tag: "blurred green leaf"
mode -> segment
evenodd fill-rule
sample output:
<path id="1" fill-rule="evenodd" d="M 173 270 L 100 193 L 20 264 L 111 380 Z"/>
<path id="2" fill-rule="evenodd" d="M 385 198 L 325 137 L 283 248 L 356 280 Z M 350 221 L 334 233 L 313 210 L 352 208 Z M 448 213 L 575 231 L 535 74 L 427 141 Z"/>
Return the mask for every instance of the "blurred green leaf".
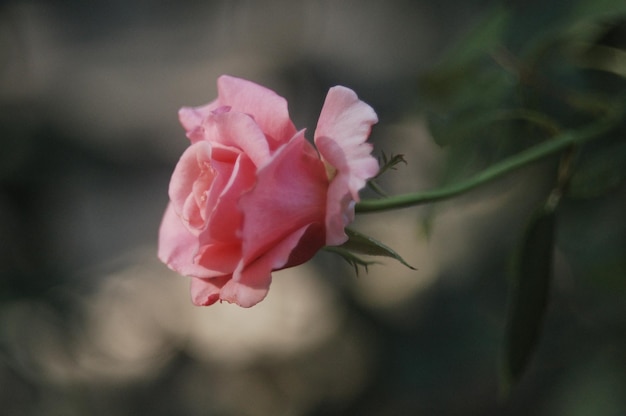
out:
<path id="1" fill-rule="evenodd" d="M 502 391 L 507 393 L 510 388 L 522 375 L 535 349 L 543 321 L 548 300 L 549 288 L 552 275 L 553 247 L 555 231 L 555 213 L 553 209 L 545 208 L 532 217 L 523 237 L 513 270 L 513 279 L 511 291 L 509 297 L 509 307 L 505 337 L 502 374 Z"/>
<path id="2" fill-rule="evenodd" d="M 474 27 L 474 29 L 464 36 L 460 42 L 446 53 L 438 66 L 442 68 L 459 71 L 461 66 L 467 65 L 473 61 L 481 58 L 501 45 L 511 17 L 509 10 L 503 7 L 498 7 L 491 12 L 487 17 Z"/>
<path id="3" fill-rule="evenodd" d="M 502 43 L 510 15 L 506 9 L 500 7 L 494 11 L 445 55 L 435 67 L 421 75 L 418 82 L 424 100 L 423 107 L 429 118 L 430 127 L 436 142 L 441 145 L 449 145 L 451 138 L 446 132 L 450 127 L 461 128 L 481 115 L 485 109 L 494 109 L 510 95 L 511 90 L 516 84 L 516 80 L 492 59 L 491 55 Z"/>
<path id="4" fill-rule="evenodd" d="M 594 69 L 609 72 L 626 79 L 626 51 L 617 48 L 601 45 L 585 44 L 577 45 L 582 52 L 574 56 L 575 64 L 585 68 Z"/>
<path id="5" fill-rule="evenodd" d="M 498 109 L 490 111 L 484 111 L 467 120 L 462 120 L 458 123 L 453 123 L 440 135 L 444 142 L 458 143 L 462 138 L 479 134 L 487 135 L 491 131 L 493 131 L 494 123 L 503 122 L 521 121 L 526 122 L 543 130 L 549 136 L 558 134 L 560 129 L 556 122 L 545 114 L 527 109 L 517 109 L 505 110 Z"/>
<path id="6" fill-rule="evenodd" d="M 595 0 L 591 1 L 587 0 L 578 0 L 572 8 L 568 17 L 572 20 L 592 21 L 614 19 L 621 14 L 621 15 L 626 14 L 626 3 L 622 0 Z"/>
<path id="7" fill-rule="evenodd" d="M 485 68 L 466 68 L 474 81 L 467 79 L 451 79 L 452 74 L 438 73 L 422 80 L 423 91 L 426 95 L 427 105 L 425 112 L 428 117 L 429 128 L 436 143 L 441 146 L 455 145 L 459 140 L 471 138 L 470 134 L 476 124 L 483 124 L 482 120 L 486 114 L 515 104 L 511 98 L 516 82 L 511 76 L 493 63 L 489 63 Z"/>
<path id="8" fill-rule="evenodd" d="M 574 173 L 569 183 L 567 195 L 574 198 L 591 198 L 601 196 L 615 189 L 626 180 L 626 142 L 622 141 L 597 149 L 593 152 L 586 152 L 585 156 Z"/>

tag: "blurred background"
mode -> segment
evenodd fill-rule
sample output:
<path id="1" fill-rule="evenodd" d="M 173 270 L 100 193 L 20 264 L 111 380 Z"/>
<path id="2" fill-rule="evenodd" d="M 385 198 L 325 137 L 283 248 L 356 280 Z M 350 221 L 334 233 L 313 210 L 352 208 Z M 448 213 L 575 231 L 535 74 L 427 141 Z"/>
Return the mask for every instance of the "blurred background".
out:
<path id="1" fill-rule="evenodd" d="M 562 105 L 539 88 L 525 90 L 517 59 L 534 65 L 551 84 L 615 102 L 626 92 L 626 27 L 623 7 L 612 1 L 514 2 L 504 5 L 488 1 L 334 1 L 66 0 L 53 2 L 20 0 L 0 2 L 0 413 L 4 415 L 367 415 L 626 415 L 626 208 L 624 122 L 609 137 L 591 145 L 592 157 L 581 156 L 582 176 L 572 178 L 580 191 L 559 206 L 551 292 L 541 335 L 526 372 L 506 398 L 501 395 L 499 368 L 505 333 L 511 259 L 527 222 L 554 185 L 555 158 L 534 164 L 463 196 L 429 206 L 359 216 L 354 227 L 396 249 L 417 271 L 386 260 L 359 274 L 333 254 L 322 252 L 306 265 L 276 273 L 267 299 L 248 311 L 226 303 L 197 309 L 189 301 L 188 280 L 169 270 L 156 259 L 157 230 L 166 205 L 169 176 L 188 142 L 176 118 L 180 106 L 205 104 L 216 96 L 216 77 L 225 73 L 253 80 L 287 97 L 294 123 L 312 135 L 327 89 L 337 83 L 352 88 L 379 113 L 380 121 L 372 134 L 376 154 L 404 154 L 407 164 L 385 174 L 380 183 L 390 194 L 429 189 L 458 179 L 538 140 L 523 125 L 496 126 L 474 140 L 442 140 L 450 126 L 466 133 L 463 121 L 497 108 L 523 106 L 549 115 L 567 129 L 595 118 L 586 111 Z M 580 41 L 586 48 L 561 48 L 571 40 Z M 590 53 L 610 49 L 610 59 Z"/>

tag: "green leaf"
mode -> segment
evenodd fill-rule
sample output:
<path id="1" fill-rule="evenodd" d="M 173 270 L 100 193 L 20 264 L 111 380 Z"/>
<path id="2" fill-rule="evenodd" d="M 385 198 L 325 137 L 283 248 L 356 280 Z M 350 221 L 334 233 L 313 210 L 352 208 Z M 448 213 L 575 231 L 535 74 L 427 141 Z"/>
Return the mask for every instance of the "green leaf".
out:
<path id="1" fill-rule="evenodd" d="M 538 127 L 547 136 L 553 136 L 559 133 L 560 129 L 555 120 L 552 120 L 548 115 L 538 112 L 522 108 L 515 109 L 483 109 L 480 113 L 457 120 L 441 133 L 438 138 L 438 142 L 446 144 L 451 143 L 458 143 L 467 137 L 486 136 L 497 127 L 496 123 L 526 122 L 530 126 Z M 477 140 L 472 140 L 469 145 L 474 145 Z M 518 125 L 514 125 L 518 130 L 521 128 Z"/>
<path id="2" fill-rule="evenodd" d="M 503 7 L 497 7 L 487 17 L 478 24 L 453 48 L 448 51 L 442 62 L 443 66 L 456 67 L 464 65 L 492 51 L 501 45 L 507 29 L 510 23 L 511 15 L 510 11 Z"/>
<path id="3" fill-rule="evenodd" d="M 400 255 L 390 248 L 379 241 L 375 240 L 375 239 L 350 229 L 345 229 L 346 233 L 349 237 L 348 241 L 343 244 L 339 247 L 353 253 L 375 256 L 382 256 L 392 258 L 397 260 L 404 265 L 413 270 L 417 270 L 407 263 Z"/>
<path id="4" fill-rule="evenodd" d="M 621 184 L 626 180 L 626 142 L 619 142 L 615 141 L 604 146 L 589 151 L 582 155 L 577 168 L 570 181 L 567 191 L 567 196 L 574 198 L 592 198 L 601 196 L 618 189 Z"/>
<path id="5" fill-rule="evenodd" d="M 597 20 L 602 20 L 615 19 L 626 12 L 626 3 L 622 0 L 597 0 L 591 1 L 585 0 L 577 1 L 569 14 L 569 19 L 574 20 L 581 20 L 587 22 Z"/>
<path id="6" fill-rule="evenodd" d="M 419 83 L 421 93 L 427 100 L 424 109 L 431 108 L 433 104 L 442 104 L 449 109 L 452 100 L 455 107 L 460 107 L 459 102 L 466 104 L 474 103 L 478 100 L 484 100 L 485 94 L 490 102 L 493 94 L 499 94 L 502 81 L 509 85 L 508 78 L 503 79 L 502 75 L 509 75 L 489 57 L 502 45 L 510 19 L 510 12 L 504 8 L 496 8 L 470 32 L 444 54 L 437 64 L 428 71 L 420 74 Z"/>
<path id="7" fill-rule="evenodd" d="M 502 367 L 502 392 L 507 393 L 512 385 L 519 380 L 527 366 L 534 351 L 538 340 L 548 301 L 550 283 L 552 276 L 553 248 L 555 229 L 555 217 L 554 206 L 547 205 L 532 218 L 524 234 L 520 249 L 517 253 L 515 265 L 513 269 L 513 282 L 509 298 L 509 302 Z"/>
<path id="8" fill-rule="evenodd" d="M 577 65 L 586 68 L 609 72 L 626 79 L 626 51 L 612 47 L 603 45 L 585 44 L 577 45 L 581 52 L 573 57 Z"/>

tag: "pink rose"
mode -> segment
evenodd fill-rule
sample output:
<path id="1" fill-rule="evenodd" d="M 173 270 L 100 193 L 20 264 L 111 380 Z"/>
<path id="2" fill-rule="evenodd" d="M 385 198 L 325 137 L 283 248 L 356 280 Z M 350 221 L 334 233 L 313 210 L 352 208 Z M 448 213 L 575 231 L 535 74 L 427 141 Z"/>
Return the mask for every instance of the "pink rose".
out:
<path id="1" fill-rule="evenodd" d="M 168 267 L 191 278 L 191 294 L 194 305 L 209 305 L 221 299 L 246 307 L 253 306 L 266 296 L 271 282 L 271 272 L 304 263 L 325 245 L 339 245 L 348 240 L 343 228 L 354 219 L 354 205 L 359 199 L 358 191 L 378 172 L 378 163 L 371 155 L 372 147 L 366 140 L 377 117 L 372 108 L 360 100 L 352 90 L 339 86 L 329 89 L 315 132 L 316 149 L 305 139 L 304 130 L 297 131 L 289 117 L 286 100 L 270 90 L 249 81 L 222 75 L 218 80 L 218 98 L 205 106 L 180 109 L 179 118 L 191 143 L 178 162 L 169 185 L 170 201 L 160 227 L 158 256 Z"/>

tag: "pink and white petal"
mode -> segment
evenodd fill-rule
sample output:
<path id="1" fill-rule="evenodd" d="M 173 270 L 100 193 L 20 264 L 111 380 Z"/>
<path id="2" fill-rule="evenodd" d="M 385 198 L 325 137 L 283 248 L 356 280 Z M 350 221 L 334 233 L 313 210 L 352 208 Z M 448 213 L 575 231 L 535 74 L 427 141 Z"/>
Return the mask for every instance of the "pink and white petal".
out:
<path id="1" fill-rule="evenodd" d="M 377 160 L 371 156 L 372 145 L 368 143 L 364 143 L 353 150 L 353 154 L 347 154 L 345 149 L 335 140 L 325 136 L 321 136 L 316 139 L 316 144 L 326 163 L 332 166 L 334 173 L 333 181 L 338 177 L 343 176 L 346 187 L 346 191 L 351 194 L 355 201 L 359 200 L 358 192 L 366 185 L 368 179 L 374 177 L 378 173 L 379 167 Z"/>
<path id="2" fill-rule="evenodd" d="M 220 299 L 220 292 L 223 286 L 231 279 L 231 275 L 222 276 L 211 278 L 192 278 L 190 286 L 191 298 L 194 305 L 199 306 L 208 306 L 213 304 Z"/>
<path id="3" fill-rule="evenodd" d="M 343 229 L 354 220 L 354 212 L 355 200 L 349 191 L 348 180 L 347 175 L 339 174 L 334 178 L 329 187 L 327 197 L 327 202 L 325 223 L 326 227 L 326 245 L 333 246 L 340 245 L 347 241 L 348 237 Z"/>
<path id="4" fill-rule="evenodd" d="M 376 175 L 378 171 L 378 165 L 375 159 L 370 154 L 372 150 L 371 144 L 366 143 L 373 125 L 378 122 L 377 115 L 371 107 L 359 99 L 357 95 L 350 89 L 340 86 L 330 88 L 320 115 L 315 133 L 315 143 L 323 159 L 340 172 L 346 173 L 358 180 L 349 180 L 350 184 L 357 185 Z M 356 193 L 360 189 L 351 189 L 352 194 Z"/>
<path id="5" fill-rule="evenodd" d="M 316 146 L 326 164 L 330 165 L 330 171 L 333 176 L 328 191 L 326 221 L 326 244 L 331 245 L 339 245 L 347 240 L 344 229 L 354 218 L 354 203 L 359 201 L 358 193 L 365 185 L 367 180 L 375 176 L 379 169 L 376 159 L 371 156 L 372 145 L 366 142 L 372 127 L 378 120 L 374 110 L 367 104 L 359 100 L 356 94 L 348 88 L 338 86 L 330 89 L 320 115 L 315 135 L 315 142 Z"/>
<path id="6" fill-rule="evenodd" d="M 313 223 L 324 223 L 328 182 L 323 164 L 312 146 L 304 137 L 302 130 L 285 146 L 279 149 L 273 156 L 270 162 L 258 171 L 256 186 L 241 197 L 239 207 L 244 214 L 242 236 L 244 262 L 248 263 L 268 251 L 276 244 L 301 227 Z"/>
<path id="7" fill-rule="evenodd" d="M 204 120 L 204 137 L 206 141 L 236 148 L 240 150 L 248 156 L 255 164 L 258 167 L 266 163 L 270 156 L 270 149 L 267 138 L 259 126 L 251 116 L 247 114 L 235 112 L 226 112 L 218 114 L 213 114 Z"/>
<path id="8" fill-rule="evenodd" d="M 231 280 L 225 284 L 221 291 L 220 298 L 229 302 L 237 304 L 243 307 L 249 307 L 253 306 L 265 298 L 272 280 L 271 271 L 282 269 L 287 263 L 291 254 L 302 238 L 307 233 L 308 225 L 297 230 L 278 243 L 269 251 L 251 263 L 246 265 L 243 261 L 235 271 Z"/>
<path id="9" fill-rule="evenodd" d="M 189 232 L 173 208 L 172 203 L 167 206 L 159 231 L 158 256 L 160 260 L 164 263 L 171 269 L 185 276 L 211 277 L 223 274 L 206 268 L 194 262 L 199 250 L 198 238 Z"/>
<path id="10" fill-rule="evenodd" d="M 226 105 L 232 107 L 232 111 L 251 114 L 262 130 L 271 138 L 270 147 L 273 149 L 286 142 L 296 133 L 296 129 L 289 116 L 287 101 L 273 91 L 250 81 L 226 75 L 222 75 L 217 80 L 220 105 Z"/>
<path id="11" fill-rule="evenodd" d="M 211 239 L 223 242 L 238 242 L 242 231 L 243 215 L 238 206 L 241 195 L 250 190 L 256 184 L 256 167 L 249 158 L 245 154 L 241 154 L 234 167 L 228 183 L 224 187 L 215 204 L 215 209 L 211 212 L 208 222 L 207 232 Z"/>

